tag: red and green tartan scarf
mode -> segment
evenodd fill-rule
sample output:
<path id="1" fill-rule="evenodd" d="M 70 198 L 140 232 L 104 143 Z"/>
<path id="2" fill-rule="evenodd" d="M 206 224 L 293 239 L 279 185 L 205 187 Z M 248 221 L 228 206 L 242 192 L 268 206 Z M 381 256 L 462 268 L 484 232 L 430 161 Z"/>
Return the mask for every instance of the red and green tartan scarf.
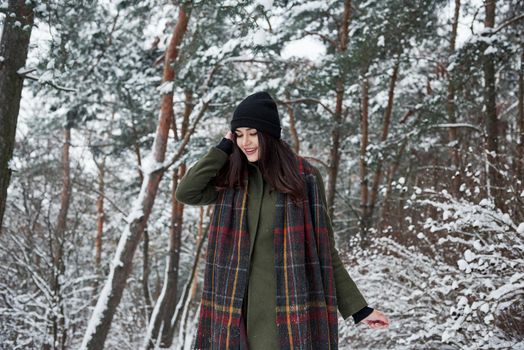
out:
<path id="1" fill-rule="evenodd" d="M 337 350 L 338 346 L 337 306 L 326 213 L 312 166 L 303 157 L 298 157 L 299 170 L 305 181 L 307 192 L 301 207 L 293 203 L 287 195 L 278 192 L 275 212 L 274 241 L 276 286 L 276 320 L 280 349 L 292 349 Z M 200 312 L 195 349 L 248 349 L 242 310 L 242 305 L 248 280 L 250 241 L 247 222 L 247 181 L 243 189 L 229 189 L 221 192 L 215 206 L 211 220 Z"/>

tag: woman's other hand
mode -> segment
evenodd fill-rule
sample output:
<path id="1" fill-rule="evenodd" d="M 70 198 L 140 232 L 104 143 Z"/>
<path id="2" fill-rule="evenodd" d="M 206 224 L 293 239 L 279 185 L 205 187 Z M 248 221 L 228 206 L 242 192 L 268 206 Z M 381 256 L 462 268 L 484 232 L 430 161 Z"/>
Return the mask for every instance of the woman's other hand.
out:
<path id="1" fill-rule="evenodd" d="M 229 130 L 224 137 L 225 138 L 232 140 L 233 140 L 233 135 L 232 131 Z"/>
<path id="2" fill-rule="evenodd" d="M 373 310 L 373 312 L 363 320 L 361 322 L 367 324 L 370 328 L 374 329 L 378 329 L 385 328 L 389 327 L 389 321 L 385 314 L 378 310 Z"/>

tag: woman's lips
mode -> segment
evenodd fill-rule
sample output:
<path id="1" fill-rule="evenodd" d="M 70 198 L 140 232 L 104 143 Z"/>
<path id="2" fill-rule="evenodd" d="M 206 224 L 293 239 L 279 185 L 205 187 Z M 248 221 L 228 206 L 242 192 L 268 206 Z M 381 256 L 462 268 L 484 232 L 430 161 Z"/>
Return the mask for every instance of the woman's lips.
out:
<path id="1" fill-rule="evenodd" d="M 245 149 L 245 153 L 248 155 L 253 155 L 256 151 L 258 149 L 254 148 L 256 149 L 250 150 Z"/>

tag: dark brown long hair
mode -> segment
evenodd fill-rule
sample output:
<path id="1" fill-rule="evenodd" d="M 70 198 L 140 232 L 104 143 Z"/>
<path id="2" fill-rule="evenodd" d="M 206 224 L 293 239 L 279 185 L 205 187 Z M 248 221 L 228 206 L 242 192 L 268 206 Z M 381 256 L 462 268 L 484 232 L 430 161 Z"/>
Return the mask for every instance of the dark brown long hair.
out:
<path id="1" fill-rule="evenodd" d="M 256 163 L 260 170 L 265 181 L 271 186 L 271 190 L 275 190 L 283 193 L 290 194 L 292 200 L 298 204 L 305 195 L 305 183 L 299 172 L 297 156 L 287 143 L 281 139 L 277 139 L 268 134 L 257 130 L 259 153 L 259 159 Z M 218 190 L 222 190 L 233 187 L 242 187 L 247 173 L 248 159 L 236 143 L 236 133 L 233 133 L 233 151 L 224 167 L 217 173 L 214 184 Z"/>

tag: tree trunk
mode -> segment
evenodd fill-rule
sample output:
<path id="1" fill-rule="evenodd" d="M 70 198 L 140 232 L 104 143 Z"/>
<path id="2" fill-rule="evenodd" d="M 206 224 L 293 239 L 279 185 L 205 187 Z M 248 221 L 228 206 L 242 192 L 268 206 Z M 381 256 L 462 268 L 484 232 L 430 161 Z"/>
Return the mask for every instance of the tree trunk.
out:
<path id="1" fill-rule="evenodd" d="M 7 189 L 9 185 L 11 174 L 10 163 L 13 154 L 16 132 L 17 120 L 19 112 L 21 96 L 23 85 L 23 77 L 16 72 L 21 68 L 25 66 L 34 18 L 33 3 L 25 0 L 9 0 L 6 11 L 16 16 L 6 15 L 3 21 L 3 29 L 0 44 L 0 156 L 0 235 L 2 231 L 3 219 L 7 197 Z M 19 25 L 15 25 L 18 21 Z"/>
<path id="2" fill-rule="evenodd" d="M 171 319 L 176 305 L 178 281 L 178 266 L 177 264 L 179 256 L 180 242 L 175 232 L 177 231 L 176 221 L 177 204 L 174 196 L 178 181 L 178 168 L 173 170 L 172 183 L 172 210 L 169 234 L 168 250 L 164 278 L 161 292 L 158 299 L 155 304 L 149 324 L 152 329 L 148 349 L 157 349 L 156 342 L 160 334 L 160 340 L 158 347 L 164 348 L 170 346 L 166 346 L 165 341 L 171 343 L 171 340 L 166 339 L 166 334 L 169 333 Z"/>
<path id="3" fill-rule="evenodd" d="M 369 111 L 368 107 L 369 103 L 369 81 L 367 76 L 364 76 L 362 86 L 362 104 L 360 116 L 360 131 L 361 135 L 360 148 L 360 154 L 359 163 L 360 167 L 359 171 L 360 175 L 360 220 L 359 224 L 361 237 L 362 240 L 366 240 L 366 229 L 370 223 L 364 222 L 368 217 L 367 213 L 368 209 L 368 189 L 367 166 L 368 129 L 368 125 Z"/>
<path id="4" fill-rule="evenodd" d="M 69 122 L 68 120 L 64 133 L 64 141 L 62 149 L 62 189 L 60 199 L 60 207 L 51 247 L 53 256 L 53 279 L 51 283 L 53 292 L 53 307 L 59 312 L 54 312 L 50 314 L 49 324 L 51 325 L 52 345 L 48 344 L 46 347 L 54 349 L 60 348 L 65 349 L 67 334 L 67 330 L 65 324 L 65 316 L 63 306 L 63 299 L 61 286 L 65 271 L 64 252 L 65 235 L 67 227 L 67 215 L 70 204 L 71 190 L 70 165 L 70 155 L 71 131 Z"/>
<path id="5" fill-rule="evenodd" d="M 131 123 L 131 127 L 133 134 L 133 146 L 137 160 L 137 169 L 140 181 L 140 184 L 142 184 L 144 178 L 141 168 L 142 170 L 142 157 L 140 149 L 140 146 L 138 142 L 138 133 L 136 129 L 135 122 L 134 118 L 132 117 Z"/>
<path id="6" fill-rule="evenodd" d="M 504 211 L 504 201 L 502 187 L 502 179 L 498 171 L 499 162 L 498 147 L 498 119 L 496 107 L 496 90 L 495 63 L 492 55 L 483 55 L 484 87 L 484 95 L 486 135 L 486 146 L 488 165 L 489 190 L 491 195 L 494 199 L 496 207 Z M 485 28 L 493 28 L 495 24 L 495 1 L 485 1 L 485 20 L 484 22 Z"/>
<path id="7" fill-rule="evenodd" d="M 326 193 L 328 211 L 331 218 L 333 218 L 336 187 L 337 180 L 340 161 L 340 150 L 342 118 L 342 111 L 344 95 L 344 89 L 346 74 L 344 73 L 336 81 L 335 85 L 336 101 L 334 117 L 334 125 L 331 134 L 331 141 L 330 158 L 328 170 L 329 176 L 329 180 Z M 342 20 L 339 28 L 338 29 L 338 43 L 337 50 L 342 53 L 347 51 L 349 36 L 349 26 L 351 14 L 351 0 L 345 0 Z"/>
<path id="8" fill-rule="evenodd" d="M 62 239 L 64 235 L 66 230 L 67 216 L 69 207 L 71 192 L 70 165 L 70 159 L 69 155 L 71 139 L 71 130 L 69 124 L 64 130 L 64 138 L 62 158 L 62 180 L 63 182 L 61 195 L 60 200 L 60 207 L 58 215 L 57 220 L 56 232 L 58 237 Z"/>
<path id="9" fill-rule="evenodd" d="M 105 174 L 105 166 L 106 158 L 104 155 L 98 167 L 99 172 L 98 177 L 98 195 L 96 203 L 97 217 L 97 228 L 95 242 L 95 267 L 97 271 L 100 269 L 102 249 L 103 228 L 105 219 L 104 208 Z"/>
<path id="10" fill-rule="evenodd" d="M 200 243 L 203 237 L 203 233 L 204 213 L 204 207 L 202 206 L 201 205 L 200 210 L 199 221 L 197 231 L 197 235 L 195 243 L 197 247 Z M 191 300 L 195 300 L 197 296 L 198 283 L 198 279 L 196 277 L 193 281 L 191 289 Z M 197 268 L 196 275 L 198 272 L 198 265 Z M 209 206 L 208 209 L 210 208 Z"/>
<path id="11" fill-rule="evenodd" d="M 98 195 L 96 203 L 97 219 L 97 225 L 95 240 L 95 271 L 103 276 L 101 269 L 102 249 L 104 226 L 106 217 L 104 209 L 105 199 L 105 179 L 107 155 L 103 153 L 100 162 L 98 163 L 95 154 L 93 159 L 97 166 L 98 172 Z M 110 124 L 105 138 L 108 140 L 112 138 L 113 127 L 115 115 L 114 111 L 111 116 Z M 96 278 L 93 289 L 93 294 L 97 294 L 100 279 Z M 93 297 L 93 303 L 96 301 Z"/>
<path id="12" fill-rule="evenodd" d="M 147 317 L 149 319 L 153 310 L 151 294 L 149 286 L 149 275 L 150 271 L 149 264 L 149 234 L 147 226 L 144 229 L 144 238 L 142 244 L 142 266 L 143 264 L 142 273 L 142 287 Z M 133 131 L 135 136 L 134 145 L 135 153 L 137 157 L 137 166 L 140 183 L 142 185 L 144 180 L 144 176 L 142 170 L 142 159 L 140 149 L 138 142 L 135 128 L 133 123 Z"/>
<path id="13" fill-rule="evenodd" d="M 458 140 L 456 128 L 448 128 L 448 139 L 452 146 L 450 153 L 453 168 L 455 172 L 452 176 L 452 192 L 457 198 L 461 192 L 459 190 L 461 182 L 461 176 L 460 153 L 459 154 L 460 147 Z M 456 117 L 455 104 L 455 90 L 451 76 L 448 76 L 447 99 L 447 112 L 449 121 L 451 124 L 455 124 L 457 119 Z M 460 0 L 455 0 L 455 8 L 450 39 L 449 55 L 454 55 L 457 33 L 458 22 L 461 4 Z"/>
<path id="14" fill-rule="evenodd" d="M 517 167 L 516 166 L 517 179 L 521 179 L 522 182 L 524 178 L 524 49 L 521 55 L 521 59 L 519 72 L 518 85 L 518 112 L 517 116 L 518 134 L 517 157 L 516 161 Z M 524 188 L 524 185 L 521 185 L 521 188 Z"/>
<path id="15" fill-rule="evenodd" d="M 164 173 L 164 167 L 157 166 L 164 163 L 169 132 L 173 114 L 173 92 L 162 94 L 160 115 L 152 151 L 151 167 L 144 176 L 140 193 L 127 220 L 127 224 L 121 237 L 111 265 L 111 270 L 96 307 L 88 324 L 81 347 L 81 349 L 103 349 L 106 338 L 109 331 L 113 316 L 122 296 L 126 281 L 131 271 L 133 257 L 142 235 L 153 206 L 159 184 Z M 179 10 L 178 20 L 166 52 L 164 64 L 163 83 L 174 81 L 175 75 L 173 64 L 178 56 L 178 48 L 181 43 L 187 28 L 190 8 L 180 5 Z M 179 158 L 189 139 L 188 132 L 175 157 Z M 195 124 L 199 122 L 197 117 Z"/>
<path id="16" fill-rule="evenodd" d="M 185 164 L 181 164 L 178 170 L 178 174 L 174 173 L 173 177 L 172 204 L 172 222 L 170 232 L 169 253 L 168 260 L 167 289 L 165 304 L 160 308 L 164 309 L 164 316 L 162 320 L 163 325 L 162 330 L 161 343 L 161 347 L 168 348 L 171 346 L 174 332 L 171 321 L 175 311 L 178 292 L 178 284 L 179 262 L 181 243 L 184 204 L 175 200 L 175 193 L 178 182 L 185 174 L 186 170 Z"/>
<path id="17" fill-rule="evenodd" d="M 153 327 L 149 348 L 155 348 L 155 341 L 161 332 L 160 348 L 170 348 L 174 330 L 171 326 L 171 321 L 174 314 L 177 302 L 179 258 L 180 253 L 181 241 L 183 204 L 177 202 L 174 197 L 179 179 L 185 174 L 185 166 L 182 166 L 174 171 L 172 179 L 172 210 L 169 240 L 169 249 L 167 259 L 167 263 L 162 290 L 155 306 L 154 319 L 149 320 Z"/>
<path id="18" fill-rule="evenodd" d="M 204 228 L 203 236 L 198 242 L 196 249 L 195 259 L 187 282 L 183 289 L 180 299 L 177 304 L 180 305 L 173 317 L 171 321 L 174 328 L 176 328 L 178 324 L 180 324 L 182 316 L 184 312 L 184 308 L 189 305 L 191 293 L 191 287 L 194 283 L 197 277 L 197 273 L 199 264 L 200 257 L 205 256 L 203 250 L 204 243 L 207 238 L 209 233 L 209 228 L 210 222 L 208 219 L 207 224 L 205 230 Z M 185 339 L 179 339 L 179 343 L 185 343 Z"/>
<path id="19" fill-rule="evenodd" d="M 71 199 L 71 187 L 70 158 L 71 131 L 69 122 L 64 131 L 64 140 L 62 158 L 62 171 L 63 180 L 62 191 L 60 199 L 60 208 L 57 219 L 56 240 L 57 246 L 55 252 L 55 268 L 56 270 L 54 291 L 58 309 L 60 310 L 58 322 L 58 329 L 62 331 L 58 339 L 55 338 L 55 344 L 61 344 L 61 349 L 65 349 L 65 345 L 67 334 L 67 330 L 65 326 L 65 316 L 63 307 L 61 285 L 61 280 L 64 276 L 65 271 L 64 252 L 65 235 L 67 227 L 67 216 Z"/>
<path id="20" fill-rule="evenodd" d="M 186 170 L 186 166 L 183 162 L 173 173 L 172 182 L 172 210 L 169 240 L 169 248 L 166 271 L 162 293 L 160 298 L 155 306 L 158 311 L 153 313 L 155 317 L 149 321 L 153 326 L 149 347 L 154 348 L 154 341 L 158 338 L 158 334 L 161 332 L 160 348 L 169 348 L 172 344 L 174 329 L 171 322 L 175 311 L 178 292 L 178 281 L 179 261 L 183 220 L 184 204 L 177 201 L 175 197 L 176 189 L 179 181 L 185 174 Z M 192 109 L 192 92 L 186 89 L 185 94 L 186 101 L 180 134 L 184 135 L 188 131 L 189 119 Z M 179 136 L 176 132 L 176 124 L 174 120 L 172 126 L 176 140 Z"/>
<path id="21" fill-rule="evenodd" d="M 152 308 L 151 294 L 149 286 L 149 275 L 150 271 L 149 264 L 149 233 L 147 228 L 144 229 L 143 250 L 142 249 L 143 257 L 142 282 L 142 288 L 147 312 L 146 312 L 148 320 L 151 316 L 153 306 Z"/>
<path id="22" fill-rule="evenodd" d="M 386 223 L 392 221 L 389 217 L 387 217 L 390 213 L 390 206 L 389 208 L 390 197 L 392 190 L 392 182 L 398 170 L 402 156 L 407 145 L 408 141 L 407 138 L 402 144 L 398 152 L 394 163 L 390 166 L 387 177 L 387 185 L 382 208 L 381 223 L 380 225 L 381 229 L 385 228 Z"/>
<path id="23" fill-rule="evenodd" d="M 296 129 L 295 120 L 295 115 L 293 107 L 291 104 L 286 104 L 290 121 L 290 132 L 293 143 L 293 149 L 295 153 L 299 154 L 300 148 L 300 144 L 297 131 Z M 290 95 L 289 91 L 285 91 L 286 100 L 290 101 Z"/>
<path id="24" fill-rule="evenodd" d="M 383 128 L 380 141 L 384 144 L 387 140 L 391 119 L 395 92 L 395 88 L 397 80 L 400 61 L 398 60 L 395 64 L 390 81 L 388 92 L 388 101 L 384 115 Z M 383 160 L 379 157 L 377 163 L 373 179 L 367 213 L 366 214 L 365 222 L 370 223 L 373 215 L 374 210 L 378 197 L 378 191 L 381 179 L 382 173 Z"/>
<path id="25" fill-rule="evenodd" d="M 517 116 L 518 134 L 517 140 L 518 140 L 516 156 L 515 162 L 516 166 L 516 178 L 520 180 L 520 185 L 517 181 L 517 193 L 522 193 L 524 190 L 524 124 L 524 49 L 521 54 L 521 59 L 519 72 L 518 85 L 518 112 Z M 516 211 L 522 210 L 520 207 Z"/>

